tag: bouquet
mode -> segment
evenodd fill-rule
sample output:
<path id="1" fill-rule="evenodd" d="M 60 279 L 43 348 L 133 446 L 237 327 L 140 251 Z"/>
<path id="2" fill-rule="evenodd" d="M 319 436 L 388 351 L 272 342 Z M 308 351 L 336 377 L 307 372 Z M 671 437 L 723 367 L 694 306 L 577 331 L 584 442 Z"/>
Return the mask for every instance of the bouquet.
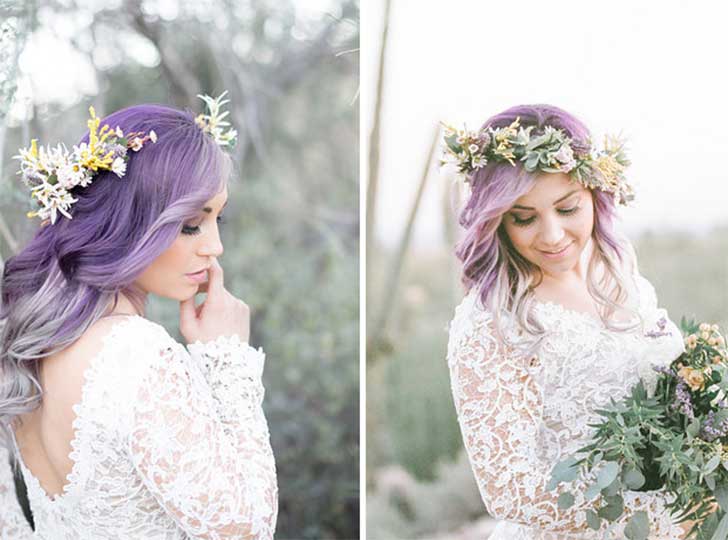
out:
<path id="1" fill-rule="evenodd" d="M 556 489 L 560 483 L 573 481 L 580 473 L 591 481 L 583 495 L 593 506 L 585 513 L 590 529 L 599 530 L 603 520 L 614 523 L 624 512 L 623 495 L 626 490 L 643 491 L 662 489 L 675 497 L 668 507 L 677 522 L 693 521 L 687 537 L 702 540 L 727 540 L 728 534 L 728 355 L 725 339 L 717 325 L 698 324 L 683 319 L 680 326 L 685 336 L 685 352 L 667 367 L 654 367 L 657 374 L 656 386 L 641 380 L 622 401 L 612 400 L 607 408 L 596 411 L 602 421 L 591 425 L 595 430 L 591 443 L 554 467 L 548 489 Z M 625 536 L 631 540 L 646 540 L 651 530 L 646 512 L 636 512 L 626 525 Z M 562 492 L 557 502 L 562 509 L 572 507 L 575 499 L 571 492 Z"/>

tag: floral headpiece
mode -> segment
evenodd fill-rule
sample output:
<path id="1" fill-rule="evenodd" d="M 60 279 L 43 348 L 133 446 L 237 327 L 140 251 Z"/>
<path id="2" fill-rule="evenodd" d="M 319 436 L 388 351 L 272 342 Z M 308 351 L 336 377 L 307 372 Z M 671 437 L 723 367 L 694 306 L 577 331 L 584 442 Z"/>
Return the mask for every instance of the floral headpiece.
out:
<path id="1" fill-rule="evenodd" d="M 229 100 L 221 100 L 228 93 L 225 90 L 219 97 L 214 99 L 207 95 L 196 95 L 206 103 L 207 114 L 199 114 L 195 120 L 197 124 L 204 132 L 209 133 L 220 146 L 234 147 L 237 141 L 237 131 L 231 128 L 224 133 L 222 128 L 231 124 L 223 120 L 229 113 L 230 111 L 220 112 L 221 106 L 229 102 Z"/>
<path id="2" fill-rule="evenodd" d="M 613 194 L 617 204 L 626 204 L 634 199 L 634 193 L 624 174 L 625 168 L 631 164 L 624 152 L 624 141 L 617 137 L 605 137 L 604 149 L 598 151 L 592 148 L 585 152 L 572 149 L 571 140 L 562 130 L 546 125 L 541 134 L 535 135 L 530 134 L 535 126 L 521 127 L 518 118 L 507 127 L 497 128 L 487 127 L 479 131 L 458 130 L 445 125 L 445 144 L 442 163 L 454 163 L 466 182 L 472 181 L 472 174 L 491 162 L 508 162 L 515 166 L 517 161 L 529 172 L 566 173 L 589 189 L 599 189 Z"/>
<path id="3" fill-rule="evenodd" d="M 20 160 L 20 173 L 24 183 L 31 188 L 31 197 L 37 200 L 40 209 L 26 213 L 29 218 L 37 216 L 43 220 L 43 224 L 56 222 L 59 213 L 71 220 L 70 207 L 77 201 L 70 192 L 77 186 L 86 187 L 92 183 L 94 175 L 100 171 L 107 170 L 114 172 L 121 179 L 125 174 L 130 151 L 138 152 L 147 141 L 158 142 L 155 131 L 124 133 L 118 125 L 114 131 L 106 124 L 99 130 L 100 121 L 91 105 L 89 112 L 91 117 L 87 122 L 89 133 L 89 142 L 74 146 L 70 153 L 62 143 L 55 148 L 37 147 L 37 140 L 33 139 L 29 148 L 20 149 L 18 155 L 12 157 Z M 227 91 L 215 99 L 205 95 L 199 95 L 207 105 L 207 114 L 199 114 L 194 121 L 203 131 L 210 134 L 218 145 L 233 147 L 238 133 L 233 129 L 223 132 L 223 127 L 231 124 L 223 120 L 229 113 L 220 113 L 221 106 L 229 101 L 221 101 Z"/>
<path id="4" fill-rule="evenodd" d="M 49 219 L 51 223 L 55 223 L 59 213 L 71 220 L 69 209 L 77 201 L 69 192 L 76 186 L 86 187 L 92 183 L 93 177 L 100 170 L 110 170 L 120 177 L 125 175 L 129 149 L 135 152 L 140 150 L 147 141 L 157 142 L 156 133 L 152 130 L 146 135 L 142 132 L 124 133 L 119 126 L 113 131 L 106 124 L 98 131 L 100 120 L 96 116 L 93 106 L 89 110 L 91 118 L 87 122 L 89 132 L 89 142 L 74 146 L 70 153 L 62 143 L 55 148 L 38 148 L 36 139 L 32 139 L 30 149 L 20 149 L 20 154 L 12 157 L 21 161 L 20 172 L 23 181 L 31 190 L 31 197 L 36 199 L 41 209 L 27 213 L 30 218 L 39 216 L 44 222 Z"/>

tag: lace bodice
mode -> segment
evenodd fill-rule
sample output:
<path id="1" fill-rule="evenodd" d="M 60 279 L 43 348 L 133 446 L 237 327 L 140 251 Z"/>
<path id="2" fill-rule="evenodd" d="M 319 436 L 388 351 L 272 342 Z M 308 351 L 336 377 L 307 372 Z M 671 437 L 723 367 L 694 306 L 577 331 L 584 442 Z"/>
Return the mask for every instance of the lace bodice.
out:
<path id="1" fill-rule="evenodd" d="M 546 491 L 553 466 L 587 443 L 593 431 L 588 425 L 601 418 L 593 411 L 609 403 L 609 397 L 620 399 L 642 377 L 648 379 L 648 388 L 657 380 L 651 364 L 667 365 L 684 350 L 680 330 L 670 321 L 665 310 L 659 309 L 653 287 L 642 276 L 635 276 L 642 324 L 634 330 L 618 331 L 607 329 L 601 321 L 587 314 L 569 310 L 557 304 L 535 301 L 535 315 L 546 330 L 546 335 L 535 355 L 527 352 L 530 336 L 512 319 L 502 316 L 503 341 L 496 340 L 492 315 L 482 307 L 476 292 L 469 293 L 458 307 L 450 328 L 448 356 L 452 390 L 465 447 L 483 500 L 490 514 L 501 521 L 492 536 L 492 540 L 548 540 L 605 538 L 624 538 L 623 527 L 634 511 L 647 510 L 652 529 L 651 539 L 676 540 L 682 537 L 682 529 L 673 524 L 666 508 L 667 495 L 661 491 L 629 492 L 625 500 L 627 511 L 609 533 L 604 522 L 600 532 L 588 529 L 584 510 L 589 507 L 583 496 L 584 479 L 577 479 L 570 485 L 572 493 L 579 492 L 574 505 L 568 510 L 559 509 L 557 503 L 559 490 Z"/>
<path id="2" fill-rule="evenodd" d="M 272 539 L 277 513 L 277 489 L 274 460 L 261 404 L 264 392 L 261 379 L 265 355 L 233 336 L 185 347 L 173 340 L 162 327 L 141 317 L 129 317 L 115 324 L 105 337 L 103 347 L 86 371 L 81 401 L 73 409 L 76 414 L 71 455 L 73 467 L 61 494 L 50 498 L 21 460 L 20 465 L 36 527 L 33 533 L 22 515 L 14 491 L 6 450 L 0 447 L 0 538 L 44 540 L 113 539 L 175 540 L 188 539 Z"/>

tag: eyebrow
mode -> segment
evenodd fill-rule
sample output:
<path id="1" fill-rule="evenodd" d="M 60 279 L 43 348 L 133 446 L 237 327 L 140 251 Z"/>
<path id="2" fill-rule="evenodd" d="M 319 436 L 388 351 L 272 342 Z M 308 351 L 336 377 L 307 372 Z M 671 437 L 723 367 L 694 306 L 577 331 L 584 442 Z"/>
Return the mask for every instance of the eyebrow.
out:
<path id="1" fill-rule="evenodd" d="M 555 205 L 561 202 L 569 197 L 575 193 L 579 190 L 572 190 L 572 191 L 568 193 L 559 199 L 554 202 L 553 205 Z M 528 210 L 535 210 L 535 208 L 533 207 L 528 207 L 520 205 L 515 205 L 511 208 L 515 209 Z"/>
<path id="2" fill-rule="evenodd" d="M 210 207 L 205 207 L 204 206 L 203 211 L 207 213 L 211 213 L 212 212 L 212 208 Z M 226 201 L 221 208 L 221 211 L 225 208 L 228 203 L 229 200 L 226 200 Z"/>

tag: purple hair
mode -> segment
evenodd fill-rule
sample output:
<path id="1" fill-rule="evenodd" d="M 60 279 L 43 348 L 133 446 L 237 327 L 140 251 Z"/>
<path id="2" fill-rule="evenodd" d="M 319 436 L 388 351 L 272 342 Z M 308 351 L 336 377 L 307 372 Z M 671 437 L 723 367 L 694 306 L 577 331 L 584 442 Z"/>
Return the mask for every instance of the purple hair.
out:
<path id="1" fill-rule="evenodd" d="M 456 254 L 463 264 L 462 280 L 467 290 L 477 288 L 481 304 L 497 314 L 502 310 L 517 312 L 524 325 L 530 328 L 538 327 L 528 315 L 528 289 L 536 286 L 542 277 L 540 269 L 521 256 L 513 247 L 502 225 L 502 217 L 515 203 L 518 198 L 530 191 L 539 173 L 529 173 L 522 166 L 499 162 L 493 162 L 478 170 L 470 177 L 471 194 L 458 220 L 466 233 L 456 248 Z M 614 231 L 615 203 L 611 194 L 598 190 L 592 190 L 594 205 L 594 225 L 592 236 L 595 248 L 590 267 L 598 262 L 605 263 L 608 273 L 615 277 L 615 287 L 608 296 L 592 281 L 589 285 L 590 292 L 600 304 L 609 306 L 608 311 L 624 301 L 624 288 L 618 263 L 624 260 L 625 243 Z M 563 130 L 572 140 L 572 148 L 578 153 L 587 152 L 591 147 L 591 135 L 583 123 L 568 112 L 550 105 L 520 105 L 508 109 L 488 119 L 482 127 L 506 127 L 519 117 L 521 126 L 535 126 L 534 131 L 539 134 L 546 125 Z"/>
<path id="2" fill-rule="evenodd" d="M 128 296 L 138 310 L 143 311 L 145 294 L 134 285 L 135 279 L 176 240 L 185 221 L 195 216 L 208 200 L 224 188 L 232 172 L 233 161 L 213 140 L 196 125 L 193 113 L 161 105 L 148 104 L 124 108 L 102 119 L 100 126 L 119 127 L 125 132 L 156 131 L 158 142 L 145 144 L 138 152 L 130 152 L 125 175 L 120 178 L 110 171 L 96 173 L 90 186 L 73 188 L 72 195 L 78 200 L 71 209 L 72 219 L 61 217 L 55 223 L 42 226 L 25 248 L 6 262 L 0 286 L 0 426 L 8 437 L 12 420 L 22 413 L 32 411 L 40 402 L 42 390 L 38 381 L 39 363 L 43 358 L 63 349 L 75 341 L 95 322 L 113 309 L 120 293 Z M 88 142 L 88 131 L 80 142 Z"/>

